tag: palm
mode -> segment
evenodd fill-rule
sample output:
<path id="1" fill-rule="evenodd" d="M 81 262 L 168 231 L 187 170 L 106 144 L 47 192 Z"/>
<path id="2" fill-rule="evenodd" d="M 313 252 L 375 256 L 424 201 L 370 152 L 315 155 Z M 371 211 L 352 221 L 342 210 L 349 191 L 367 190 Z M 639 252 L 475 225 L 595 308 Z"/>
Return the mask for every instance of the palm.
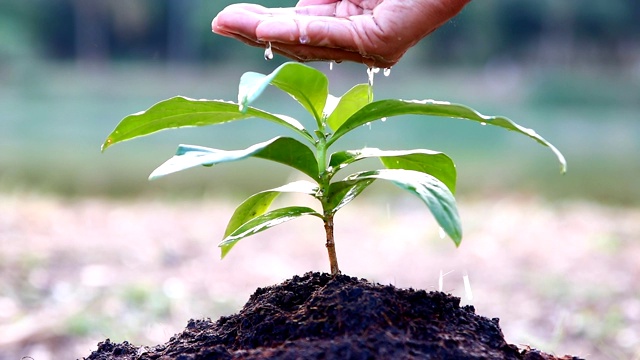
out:
<path id="1" fill-rule="evenodd" d="M 274 49 L 281 54 L 300 61 L 322 60 L 351 61 L 365 63 L 370 66 L 389 67 L 397 62 L 407 50 L 421 39 L 459 11 L 468 0 L 302 0 L 293 8 L 272 9 L 250 4 L 240 4 L 229 6 L 215 18 L 212 27 L 214 31 L 223 35 L 233 37 L 253 46 L 264 46 L 268 42 L 272 43 Z"/>

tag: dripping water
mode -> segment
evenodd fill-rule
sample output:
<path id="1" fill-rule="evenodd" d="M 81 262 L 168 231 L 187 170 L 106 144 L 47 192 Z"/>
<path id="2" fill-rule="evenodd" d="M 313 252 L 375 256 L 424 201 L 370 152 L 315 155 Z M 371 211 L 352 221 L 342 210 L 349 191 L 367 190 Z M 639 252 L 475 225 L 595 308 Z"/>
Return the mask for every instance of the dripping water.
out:
<path id="1" fill-rule="evenodd" d="M 387 77 L 390 75 L 391 70 L 390 66 L 389 68 L 384 68 L 383 73 L 384 76 Z"/>
<path id="2" fill-rule="evenodd" d="M 298 23 L 299 31 L 299 40 L 300 44 L 307 44 L 311 41 L 307 33 L 307 28 L 308 24 L 305 22 L 303 23 Z"/>
<path id="3" fill-rule="evenodd" d="M 271 44 L 271 42 L 268 42 L 265 50 L 264 55 L 265 60 L 272 60 L 274 56 Z"/>
<path id="4" fill-rule="evenodd" d="M 367 67 L 368 83 L 370 88 L 368 97 L 369 103 L 373 100 L 372 98 L 374 78 L 375 74 L 379 72 L 380 70 L 379 68 L 375 67 L 369 67 L 368 69 Z"/>
<path id="5" fill-rule="evenodd" d="M 375 74 L 379 73 L 380 69 L 376 67 L 369 67 L 367 70 L 368 80 L 369 86 L 373 87 L 374 78 Z"/>
<path id="6" fill-rule="evenodd" d="M 473 299 L 473 294 L 471 288 L 468 272 L 467 274 L 466 270 L 463 276 L 463 282 L 465 290 L 465 293 L 467 300 L 472 301 Z"/>

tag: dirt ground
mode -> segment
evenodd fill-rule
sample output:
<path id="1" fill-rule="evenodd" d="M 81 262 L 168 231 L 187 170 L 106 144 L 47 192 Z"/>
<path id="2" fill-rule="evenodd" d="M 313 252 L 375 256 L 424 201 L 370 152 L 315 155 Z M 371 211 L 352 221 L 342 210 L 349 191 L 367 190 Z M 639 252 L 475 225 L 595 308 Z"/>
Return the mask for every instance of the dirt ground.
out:
<path id="1" fill-rule="evenodd" d="M 219 318 L 216 322 L 209 320 L 191 320 L 183 332 L 172 337 L 167 343 L 149 347 L 136 347 L 127 342 L 117 343 L 106 340 L 85 360 L 154 360 L 158 359 L 195 360 L 300 360 L 322 360 L 329 359 L 352 360 L 390 359 L 419 360 L 434 359 L 480 360 L 583 360 L 577 357 L 567 356 L 560 358 L 531 349 L 521 349 L 505 341 L 497 320 L 476 315 L 473 306 L 460 306 L 460 298 L 441 292 L 397 288 L 392 285 L 373 284 L 365 280 L 343 275 L 333 276 L 327 273 L 309 272 L 302 276 L 296 276 L 276 285 L 257 289 L 239 313 Z"/>
<path id="2" fill-rule="evenodd" d="M 299 219 L 240 242 L 223 262 L 216 246 L 235 204 L 230 201 L 179 202 L 138 200 L 128 202 L 99 199 L 70 200 L 24 194 L 0 195 L 0 359 L 71 359 L 87 355 L 105 338 L 142 345 L 163 343 L 186 326 L 189 318 L 213 318 L 237 312 L 257 287 L 268 286 L 308 271 L 328 271 L 321 221 L 317 219 Z M 506 340 L 511 344 L 528 345 L 549 353 L 577 355 L 588 359 L 640 359 L 640 244 L 640 209 L 610 207 L 578 202 L 549 203 L 526 195 L 486 199 L 458 199 L 465 233 L 461 247 L 457 249 L 449 239 L 440 239 L 438 228 L 425 207 L 417 200 L 406 196 L 395 200 L 358 200 L 338 213 L 336 220 L 337 251 L 343 273 L 385 284 L 429 290 L 440 289 L 462 298 L 462 305 L 471 304 L 481 316 L 498 317 Z"/>

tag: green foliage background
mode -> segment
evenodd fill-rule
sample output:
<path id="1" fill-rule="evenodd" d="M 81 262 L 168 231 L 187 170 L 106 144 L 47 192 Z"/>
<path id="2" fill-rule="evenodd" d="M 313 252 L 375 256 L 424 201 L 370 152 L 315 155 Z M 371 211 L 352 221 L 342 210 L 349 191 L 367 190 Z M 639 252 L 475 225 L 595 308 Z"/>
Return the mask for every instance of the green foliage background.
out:
<path id="1" fill-rule="evenodd" d="M 278 185 L 290 174 L 264 170 L 272 165 L 257 161 L 248 166 L 230 165 L 230 171 L 195 173 L 148 185 L 146 174 L 173 151 L 174 143 L 185 142 L 234 149 L 275 136 L 276 129 L 254 122 L 211 130 L 166 134 L 101 155 L 98 149 L 103 137 L 125 115 L 148 107 L 159 100 L 179 94 L 195 98 L 218 98 L 234 100 L 240 75 L 247 70 L 269 72 L 285 60 L 279 56 L 271 62 L 262 60 L 262 51 L 210 33 L 209 23 L 215 14 L 233 1 L 174 0 L 166 1 L 140 0 L 121 2 L 98 0 L 88 3 L 80 1 L 6 0 L 0 6 L 0 191 L 52 192 L 72 196 L 130 196 L 167 194 L 167 189 L 182 185 L 168 197 L 244 194 Z M 553 198 L 584 198 L 616 203 L 637 204 L 640 200 L 640 188 L 635 183 L 640 174 L 640 27 L 640 4 L 632 0 L 603 3 L 597 0 L 551 1 L 474 1 L 457 17 L 413 48 L 388 77 L 376 76 L 375 98 L 430 98 L 465 103 L 485 113 L 503 114 L 526 126 L 533 127 L 565 153 L 571 166 L 568 174 L 560 177 L 544 151 L 530 144 L 489 129 L 438 121 L 426 124 L 408 119 L 391 124 L 375 124 L 366 136 L 348 137 L 350 147 L 369 145 L 383 148 L 426 147 L 441 149 L 452 155 L 459 167 L 460 195 L 491 194 L 497 191 L 531 192 Z M 367 80 L 364 67 L 354 64 L 342 64 L 329 73 L 327 64 L 313 64 L 328 73 L 334 95 Z M 304 116 L 295 103 L 273 91 L 259 105 L 270 110 Z M 292 6 L 296 1 L 261 1 L 264 6 Z M 139 155 L 131 156 L 131 149 L 140 147 Z"/>

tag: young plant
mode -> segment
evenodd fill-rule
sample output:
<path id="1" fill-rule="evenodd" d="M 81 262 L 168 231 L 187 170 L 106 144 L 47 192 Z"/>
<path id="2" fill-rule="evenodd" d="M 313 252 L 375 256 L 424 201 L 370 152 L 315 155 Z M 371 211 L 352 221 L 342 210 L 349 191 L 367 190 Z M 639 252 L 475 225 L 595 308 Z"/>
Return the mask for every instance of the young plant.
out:
<path id="1" fill-rule="evenodd" d="M 328 93 L 328 79 L 321 71 L 299 63 L 285 63 L 267 75 L 247 71 L 241 78 L 237 103 L 219 100 L 196 100 L 183 97 L 176 97 L 160 102 L 145 111 L 125 117 L 108 137 L 102 147 L 103 151 L 113 144 L 170 128 L 213 125 L 251 118 L 261 118 L 283 126 L 292 131 L 297 137 L 277 137 L 241 150 L 228 151 L 192 145 L 180 145 L 175 155 L 151 173 L 150 180 L 197 166 L 207 166 L 254 157 L 278 162 L 291 167 L 307 175 L 310 181 L 297 181 L 252 195 L 237 207 L 228 224 L 220 245 L 223 258 L 239 240 L 293 219 L 308 215 L 323 219 L 331 273 L 338 274 L 339 270 L 334 241 L 334 217 L 336 212 L 351 201 L 376 180 L 387 180 L 417 196 L 425 203 L 442 229 L 458 247 L 462 237 L 461 225 L 454 197 L 456 182 L 456 171 L 453 161 L 444 153 L 422 149 L 391 151 L 369 148 L 329 153 L 330 147 L 346 134 L 371 122 L 407 114 L 413 114 L 464 119 L 504 128 L 523 134 L 550 148 L 560 161 L 563 173 L 566 168 L 565 160 L 558 150 L 531 129 L 525 128 L 504 117 L 483 115 L 465 106 L 432 100 L 393 100 L 372 101 L 372 88 L 367 84 L 358 84 L 337 99 Z M 269 84 L 287 93 L 301 104 L 313 117 L 316 128 L 309 131 L 298 121 L 288 116 L 270 113 L 251 106 Z M 299 193 L 306 194 L 319 200 L 322 211 L 317 211 L 309 207 L 293 206 L 270 210 L 271 203 L 280 193 Z M 378 158 L 384 169 L 357 172 L 334 182 L 335 175 L 353 162 L 369 158 Z"/>

